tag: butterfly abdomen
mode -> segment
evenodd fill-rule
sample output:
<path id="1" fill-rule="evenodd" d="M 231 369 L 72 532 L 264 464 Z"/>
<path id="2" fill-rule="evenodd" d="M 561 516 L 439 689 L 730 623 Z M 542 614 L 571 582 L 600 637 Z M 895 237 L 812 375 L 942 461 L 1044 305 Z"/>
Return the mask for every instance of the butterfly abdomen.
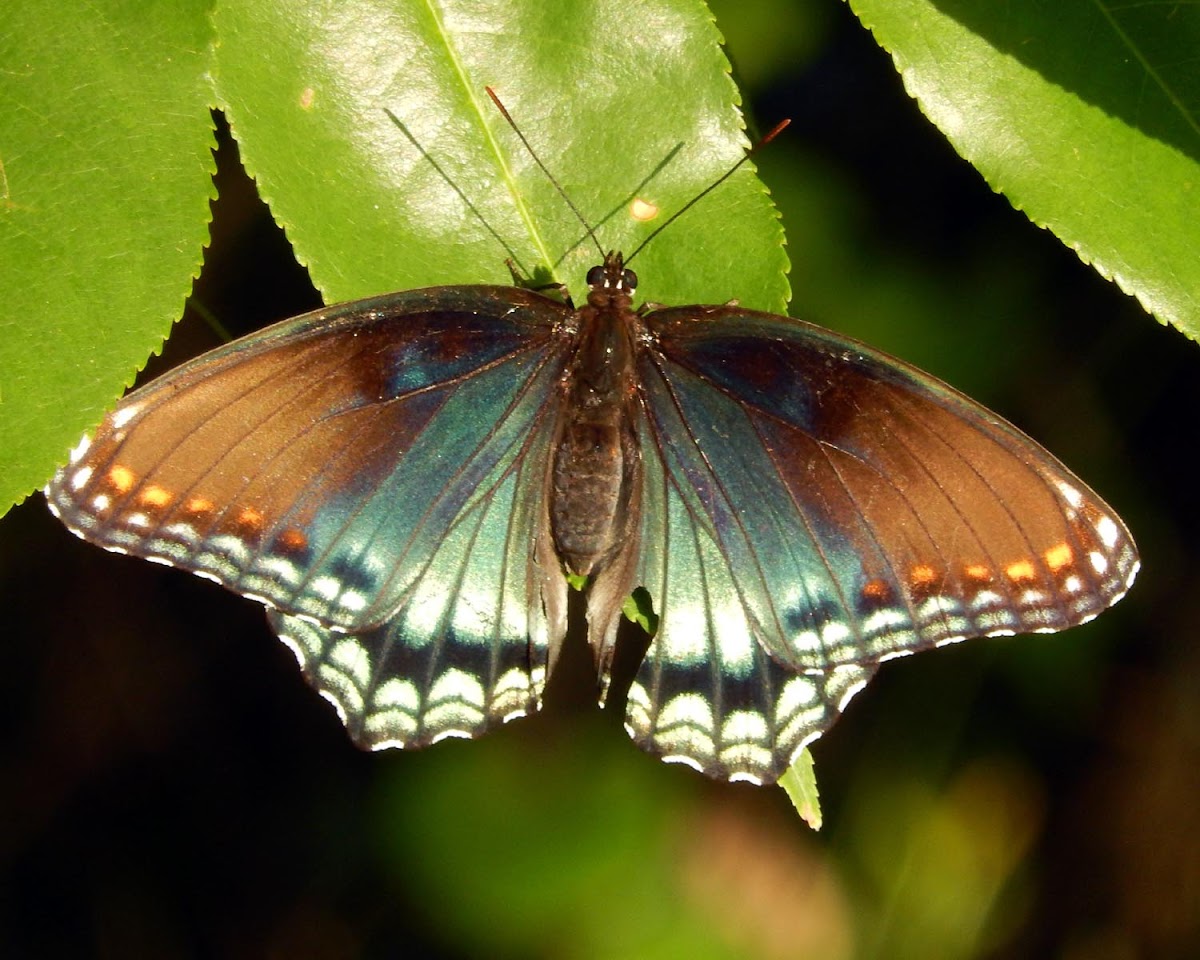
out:
<path id="1" fill-rule="evenodd" d="M 594 303 L 580 311 L 580 325 L 572 358 L 566 372 L 553 457 L 550 506 L 551 526 L 558 555 L 573 574 L 590 575 L 604 566 L 625 543 L 633 524 L 629 507 L 641 478 L 639 445 L 633 423 L 635 388 L 634 350 L 630 337 L 628 297 L 622 296 L 609 302 Z"/>
<path id="2" fill-rule="evenodd" d="M 628 514 L 631 495 L 640 479 L 640 458 L 632 431 L 620 424 L 578 422 L 567 425 L 555 453 L 551 505 L 551 527 L 559 556 L 574 574 L 589 575 L 597 571 L 624 543 L 630 527 Z"/>

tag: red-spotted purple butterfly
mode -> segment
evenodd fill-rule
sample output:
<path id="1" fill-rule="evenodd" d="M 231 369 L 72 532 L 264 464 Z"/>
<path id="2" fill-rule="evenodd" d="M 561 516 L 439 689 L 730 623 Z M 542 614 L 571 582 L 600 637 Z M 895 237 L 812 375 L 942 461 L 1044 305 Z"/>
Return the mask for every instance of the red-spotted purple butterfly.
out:
<path id="1" fill-rule="evenodd" d="M 643 748 L 716 777 L 772 783 L 886 660 L 970 637 L 1061 630 L 1090 620 L 1125 594 L 1139 569 L 1135 545 L 1117 514 L 1042 447 L 1003 420 L 932 377 L 856 341 L 797 320 L 727 305 L 632 309 L 636 278 L 616 252 L 588 273 L 589 301 L 580 309 L 522 287 L 438 286 L 333 306 L 286 321 L 211 352 L 128 395 L 45 488 L 51 510 L 76 534 L 100 546 L 189 570 L 267 605 L 270 622 L 361 745 L 417 747 L 451 736 L 470 736 L 537 709 L 567 628 L 568 574 L 587 576 L 588 630 L 602 692 L 607 690 L 621 607 L 638 587 L 653 599 L 658 628 L 628 693 L 626 729 Z"/>

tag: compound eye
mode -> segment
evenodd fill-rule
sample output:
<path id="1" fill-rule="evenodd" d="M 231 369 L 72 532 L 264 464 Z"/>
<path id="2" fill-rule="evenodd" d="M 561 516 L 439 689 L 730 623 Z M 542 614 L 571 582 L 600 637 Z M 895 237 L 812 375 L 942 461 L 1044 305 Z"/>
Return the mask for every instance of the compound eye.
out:
<path id="1" fill-rule="evenodd" d="M 590 268 L 586 276 L 586 282 L 589 287 L 595 287 L 603 284 L 605 276 L 605 271 L 603 265 L 598 265 Z"/>
<path id="2" fill-rule="evenodd" d="M 622 277 L 622 286 L 629 291 L 633 291 L 638 286 L 638 279 L 636 273 L 629 269 L 624 269 Z"/>

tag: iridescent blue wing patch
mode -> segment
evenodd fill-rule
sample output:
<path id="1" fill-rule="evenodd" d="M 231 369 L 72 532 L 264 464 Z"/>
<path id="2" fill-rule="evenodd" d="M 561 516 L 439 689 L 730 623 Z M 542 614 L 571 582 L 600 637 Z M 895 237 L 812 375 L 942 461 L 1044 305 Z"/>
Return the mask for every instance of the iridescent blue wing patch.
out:
<path id="1" fill-rule="evenodd" d="M 459 517 L 423 570 L 411 580 L 398 610 L 382 625 L 366 632 L 340 633 L 301 618 L 272 610 L 269 614 L 274 629 L 295 653 L 311 683 L 332 703 L 356 742 L 371 749 L 423 746 L 447 737 L 474 737 L 494 725 L 538 710 L 548 670 L 552 630 L 557 644 L 564 624 L 550 625 L 543 602 L 542 575 L 531 552 L 544 476 L 546 433 L 537 431 L 534 448 L 522 451 L 489 491 Z"/>

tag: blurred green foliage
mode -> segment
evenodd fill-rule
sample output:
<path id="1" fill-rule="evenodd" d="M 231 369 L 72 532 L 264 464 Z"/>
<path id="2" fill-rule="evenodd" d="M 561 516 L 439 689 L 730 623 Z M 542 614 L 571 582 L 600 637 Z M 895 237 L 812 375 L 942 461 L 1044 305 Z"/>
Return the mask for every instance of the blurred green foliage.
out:
<path id="1" fill-rule="evenodd" d="M 788 228 L 793 314 L 840 329 L 926 367 L 1029 429 L 1123 511 L 1141 545 L 1146 567 L 1131 597 L 1096 623 L 1061 636 L 985 640 L 887 665 L 815 751 L 826 824 L 818 835 L 799 822 L 782 791 L 710 783 L 687 770 L 655 763 L 627 742 L 616 715 L 595 713 L 585 650 L 542 714 L 472 743 L 447 743 L 419 754 L 358 755 L 267 631 L 259 610 L 205 583 L 77 545 L 31 501 L 0 526 L 0 578 L 7 602 L 0 812 L 0 951 L 3 955 L 442 957 L 924 958 L 1193 956 L 1200 952 L 1200 719 L 1196 573 L 1200 515 L 1178 450 L 1193 438 L 1200 369 L 1191 343 L 1156 327 L 1138 308 L 990 190 L 907 98 L 889 58 L 838 0 L 729 0 L 714 5 L 752 113 L 766 126 L 788 114 L 794 127 L 756 161 Z M 312 295 L 234 165 L 225 139 L 213 241 L 196 293 L 237 331 L 301 308 Z M 610 147 L 635 139 L 656 117 L 617 115 Z M 171 350 L 199 350 L 207 333 L 186 323 Z"/>

